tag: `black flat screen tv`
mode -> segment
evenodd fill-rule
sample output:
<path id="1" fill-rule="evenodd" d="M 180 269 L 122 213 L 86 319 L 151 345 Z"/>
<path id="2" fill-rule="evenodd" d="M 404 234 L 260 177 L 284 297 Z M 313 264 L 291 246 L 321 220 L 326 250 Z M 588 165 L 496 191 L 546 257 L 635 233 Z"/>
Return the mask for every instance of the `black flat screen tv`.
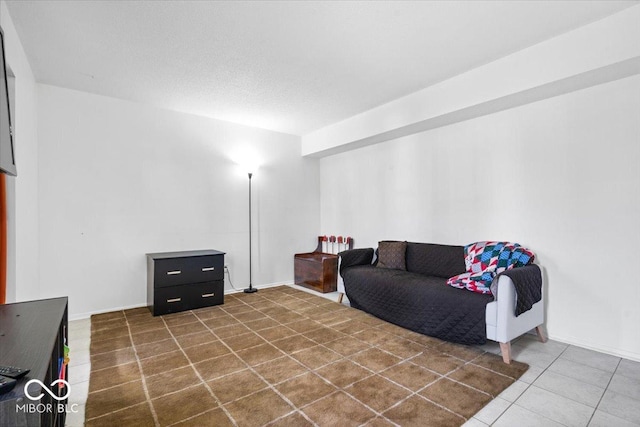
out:
<path id="1" fill-rule="evenodd" d="M 17 176 L 13 139 L 12 124 L 9 103 L 8 80 L 6 65 L 4 43 L 4 33 L 0 27 L 0 120 L 0 172 L 13 176 Z"/>

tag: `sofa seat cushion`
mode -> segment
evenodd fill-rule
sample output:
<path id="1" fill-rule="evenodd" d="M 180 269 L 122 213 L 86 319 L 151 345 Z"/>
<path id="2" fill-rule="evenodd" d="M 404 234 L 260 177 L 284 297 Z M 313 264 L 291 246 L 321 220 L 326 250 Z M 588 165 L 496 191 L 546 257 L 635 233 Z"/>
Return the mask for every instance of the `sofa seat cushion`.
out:
<path id="1" fill-rule="evenodd" d="M 354 266 L 344 270 L 343 275 L 346 293 L 352 307 L 363 310 L 379 318 L 420 333 L 453 342 L 465 344 L 482 344 L 486 342 L 485 312 L 487 303 L 492 302 L 492 297 L 446 286 L 446 279 L 406 271 L 376 268 L 371 266 Z"/>

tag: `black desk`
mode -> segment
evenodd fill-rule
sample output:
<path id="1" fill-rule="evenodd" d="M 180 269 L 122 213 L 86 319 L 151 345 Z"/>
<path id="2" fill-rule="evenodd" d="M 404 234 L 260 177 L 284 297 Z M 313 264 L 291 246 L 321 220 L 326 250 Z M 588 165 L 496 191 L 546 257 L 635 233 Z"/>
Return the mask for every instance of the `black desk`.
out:
<path id="1" fill-rule="evenodd" d="M 14 366 L 31 370 L 26 376 L 20 379 L 11 392 L 0 395 L 0 426 L 65 426 L 66 406 L 68 399 L 56 400 L 37 384 L 30 385 L 28 389 L 30 395 L 35 397 L 42 393 L 42 397 L 34 401 L 25 395 L 25 384 L 34 378 L 48 386 L 59 377 L 59 360 L 63 357 L 65 337 L 68 337 L 68 313 L 67 309 L 68 299 L 64 297 L 51 299 L 0 305 L 0 365 Z M 65 396 L 69 391 L 66 387 L 61 389 L 56 386 L 50 388 L 59 397 Z M 66 381 L 69 379 L 67 366 Z"/>

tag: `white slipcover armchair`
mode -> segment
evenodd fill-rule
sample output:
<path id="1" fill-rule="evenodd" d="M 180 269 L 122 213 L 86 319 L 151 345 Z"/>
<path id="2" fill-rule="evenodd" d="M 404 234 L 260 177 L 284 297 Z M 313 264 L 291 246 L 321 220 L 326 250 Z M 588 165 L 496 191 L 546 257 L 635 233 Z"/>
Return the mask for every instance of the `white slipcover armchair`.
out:
<path id="1" fill-rule="evenodd" d="M 510 363 L 512 359 L 511 354 L 511 341 L 529 331 L 535 329 L 540 341 L 546 342 L 547 338 L 542 328 L 544 321 L 544 291 L 545 285 L 544 280 L 545 276 L 543 268 L 540 267 L 543 281 L 542 288 L 542 299 L 533 305 L 531 309 L 515 317 L 516 294 L 514 285 L 511 279 L 505 275 L 498 276 L 497 295 L 496 300 L 487 304 L 486 309 L 486 327 L 487 339 L 497 341 L 500 345 L 504 363 Z"/>

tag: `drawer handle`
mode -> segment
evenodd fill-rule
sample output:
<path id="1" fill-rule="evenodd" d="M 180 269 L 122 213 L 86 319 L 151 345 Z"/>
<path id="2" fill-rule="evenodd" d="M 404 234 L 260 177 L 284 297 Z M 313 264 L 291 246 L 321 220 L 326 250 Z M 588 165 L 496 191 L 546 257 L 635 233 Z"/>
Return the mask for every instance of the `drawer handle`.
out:
<path id="1" fill-rule="evenodd" d="M 216 294 L 212 293 L 207 293 L 209 294 L 202 294 L 203 299 L 204 298 L 212 297 Z"/>
<path id="2" fill-rule="evenodd" d="M 167 275 L 176 275 L 181 274 L 181 270 L 175 270 L 173 271 L 169 271 L 168 270 Z"/>
<path id="3" fill-rule="evenodd" d="M 168 299 L 167 302 L 168 303 L 180 302 L 181 300 L 181 298 L 174 298 L 172 299 Z"/>
<path id="4" fill-rule="evenodd" d="M 212 271 L 216 268 L 212 267 L 206 267 L 201 269 L 202 271 L 203 272 Z"/>

